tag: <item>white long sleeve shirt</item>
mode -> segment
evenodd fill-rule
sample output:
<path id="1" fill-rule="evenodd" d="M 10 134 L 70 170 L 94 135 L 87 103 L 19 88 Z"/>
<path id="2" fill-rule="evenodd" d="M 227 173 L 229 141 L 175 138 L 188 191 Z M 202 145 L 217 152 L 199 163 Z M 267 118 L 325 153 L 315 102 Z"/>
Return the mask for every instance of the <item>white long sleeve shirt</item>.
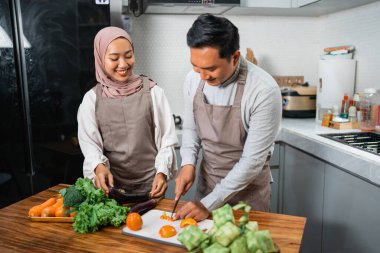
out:
<path id="1" fill-rule="evenodd" d="M 269 153 L 273 152 L 275 138 L 278 132 L 282 113 L 282 102 L 280 90 L 274 79 L 266 72 L 252 63 L 248 62 L 248 73 L 241 103 L 241 116 L 247 135 L 241 158 L 227 175 L 221 182 L 217 184 L 213 191 L 202 199 L 201 203 L 210 210 L 216 209 L 224 204 L 237 192 L 243 189 L 256 178 L 261 171 Z M 201 147 L 201 141 L 197 133 L 193 113 L 193 99 L 200 81 L 200 75 L 194 71 L 190 71 L 186 77 L 183 90 L 185 107 L 181 150 L 182 166 L 189 164 L 196 166 L 198 153 Z M 224 106 L 233 104 L 236 92 L 237 83 L 234 81 L 227 85 L 212 86 L 205 84 L 203 92 L 209 104 Z"/>
<path id="2" fill-rule="evenodd" d="M 151 90 L 154 117 L 155 131 L 155 143 L 158 150 L 158 153 L 155 160 L 155 166 L 157 173 L 161 172 L 167 176 L 168 180 L 174 177 L 177 171 L 177 165 L 174 147 L 178 142 L 171 110 L 163 89 L 156 85 Z M 108 168 L 110 168 L 109 160 L 103 153 L 103 143 L 96 120 L 95 111 L 96 95 L 92 88 L 85 94 L 82 102 L 79 107 L 77 116 L 78 124 L 78 138 L 82 152 L 84 156 L 83 173 L 85 177 L 92 179 L 95 177 L 94 171 L 97 165 L 104 164 Z"/>

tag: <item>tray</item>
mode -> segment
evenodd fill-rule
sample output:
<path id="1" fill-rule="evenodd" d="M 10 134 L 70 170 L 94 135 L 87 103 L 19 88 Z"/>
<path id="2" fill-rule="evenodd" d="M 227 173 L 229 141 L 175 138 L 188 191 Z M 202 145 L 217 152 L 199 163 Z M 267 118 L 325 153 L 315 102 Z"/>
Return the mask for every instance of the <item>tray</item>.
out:
<path id="1" fill-rule="evenodd" d="M 30 217 L 28 218 L 32 221 L 41 222 L 58 222 L 71 223 L 75 222 L 73 221 L 73 217 Z"/>
<path id="2" fill-rule="evenodd" d="M 179 233 L 181 233 L 184 228 L 180 228 L 180 224 L 181 220 L 171 221 L 163 220 L 159 217 L 165 212 L 161 210 L 151 210 L 142 216 L 143 221 L 143 225 L 141 229 L 137 231 L 131 231 L 126 225 L 121 232 L 126 235 L 132 236 L 157 242 L 180 247 L 184 247 L 177 239 Z M 177 230 L 177 234 L 175 236 L 168 238 L 164 238 L 160 237 L 159 233 L 159 229 L 165 225 L 171 225 Z M 213 225 L 213 220 L 207 219 L 197 223 L 200 229 L 210 229 Z M 166 214 L 170 216 L 172 212 L 166 212 Z"/>

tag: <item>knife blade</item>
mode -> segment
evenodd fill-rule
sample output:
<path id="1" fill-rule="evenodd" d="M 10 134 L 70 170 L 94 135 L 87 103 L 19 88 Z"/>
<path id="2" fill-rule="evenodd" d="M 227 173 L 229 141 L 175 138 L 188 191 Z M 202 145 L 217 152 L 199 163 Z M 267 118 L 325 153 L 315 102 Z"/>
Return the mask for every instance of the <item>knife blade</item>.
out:
<path id="1" fill-rule="evenodd" d="M 171 214 L 170 218 L 172 218 L 173 214 L 174 213 L 177 206 L 179 202 L 180 198 L 178 198 L 175 202 L 174 207 Z"/>

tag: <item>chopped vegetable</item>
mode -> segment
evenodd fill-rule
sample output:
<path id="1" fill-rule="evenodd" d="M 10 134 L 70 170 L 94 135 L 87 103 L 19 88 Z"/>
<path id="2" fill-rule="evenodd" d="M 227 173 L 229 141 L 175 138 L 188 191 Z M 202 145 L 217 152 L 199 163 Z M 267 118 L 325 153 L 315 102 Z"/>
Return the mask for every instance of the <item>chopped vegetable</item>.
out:
<path id="1" fill-rule="evenodd" d="M 160 216 L 160 219 L 171 221 L 174 221 L 174 218 L 171 218 L 168 214 L 167 216 L 166 212 L 163 212 L 163 215 Z"/>
<path id="2" fill-rule="evenodd" d="M 186 218 L 182 220 L 180 224 L 180 228 L 184 228 L 190 225 L 194 225 L 196 226 L 198 225 L 196 220 L 192 218 Z"/>
<path id="3" fill-rule="evenodd" d="M 176 229 L 173 226 L 169 225 L 165 225 L 161 227 L 159 231 L 159 235 L 163 238 L 169 238 L 175 236 L 177 233 Z"/>

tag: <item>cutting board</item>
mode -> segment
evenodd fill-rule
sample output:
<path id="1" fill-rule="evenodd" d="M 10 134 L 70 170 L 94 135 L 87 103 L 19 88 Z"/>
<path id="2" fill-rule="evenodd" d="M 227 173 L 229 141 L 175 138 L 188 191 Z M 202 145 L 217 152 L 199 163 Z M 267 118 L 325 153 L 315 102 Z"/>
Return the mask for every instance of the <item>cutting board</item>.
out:
<path id="1" fill-rule="evenodd" d="M 184 228 L 180 228 L 180 224 L 181 220 L 171 221 L 160 219 L 160 217 L 165 212 L 161 210 L 151 210 L 142 216 L 143 221 L 143 225 L 141 229 L 137 231 L 130 230 L 126 225 L 122 231 L 123 234 L 141 238 L 158 242 L 175 246 L 184 247 L 177 239 L 179 233 L 181 233 Z M 177 233 L 175 236 L 168 238 L 164 238 L 160 237 L 159 232 L 160 228 L 165 225 L 171 225 L 176 229 Z M 198 227 L 203 230 L 204 229 L 210 229 L 213 225 L 213 221 L 208 219 L 198 222 Z M 170 216 L 171 215 L 170 211 L 165 213 Z"/>

